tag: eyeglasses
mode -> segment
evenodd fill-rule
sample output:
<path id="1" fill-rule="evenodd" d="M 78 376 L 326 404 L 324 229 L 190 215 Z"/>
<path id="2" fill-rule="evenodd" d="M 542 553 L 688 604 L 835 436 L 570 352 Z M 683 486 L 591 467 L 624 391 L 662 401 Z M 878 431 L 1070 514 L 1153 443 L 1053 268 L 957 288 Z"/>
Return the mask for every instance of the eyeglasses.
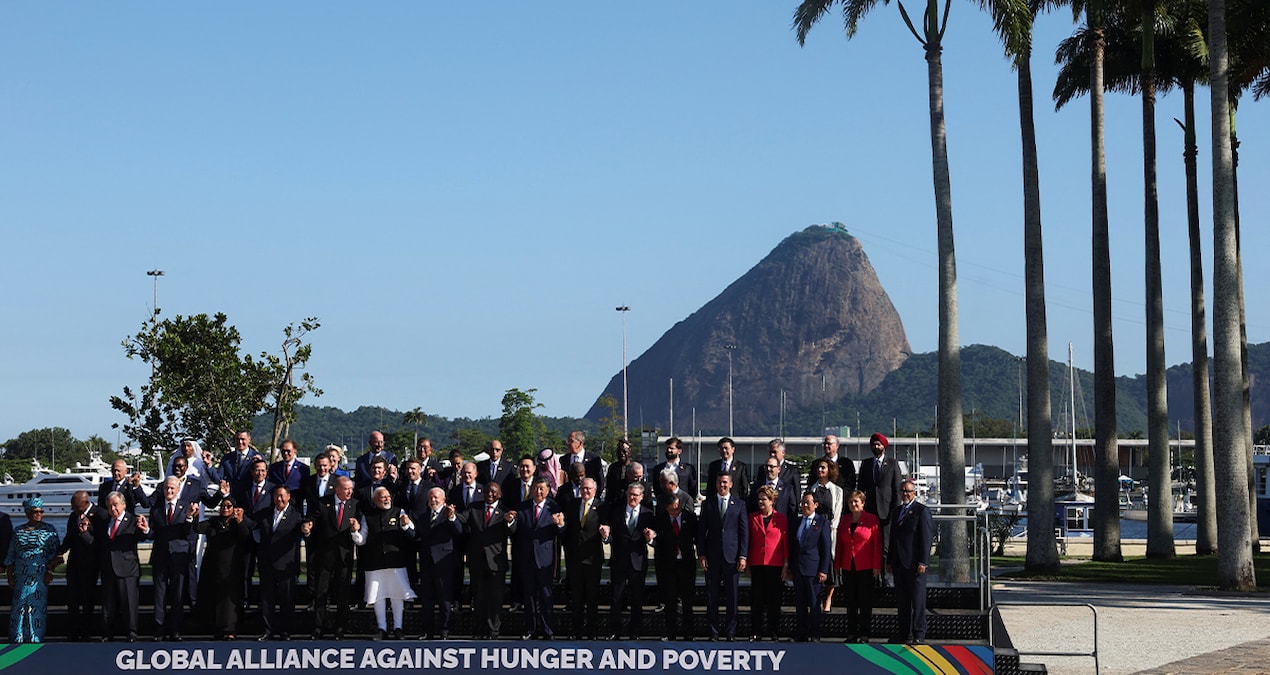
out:
<path id="1" fill-rule="evenodd" d="M 33 514 L 43 514 L 45 510 L 41 509 L 37 508 L 38 509 L 31 509 L 29 512 Z"/>
<path id="2" fill-rule="evenodd" d="M 917 490 L 911 489 L 902 489 L 901 492 L 907 494 L 915 494 Z"/>

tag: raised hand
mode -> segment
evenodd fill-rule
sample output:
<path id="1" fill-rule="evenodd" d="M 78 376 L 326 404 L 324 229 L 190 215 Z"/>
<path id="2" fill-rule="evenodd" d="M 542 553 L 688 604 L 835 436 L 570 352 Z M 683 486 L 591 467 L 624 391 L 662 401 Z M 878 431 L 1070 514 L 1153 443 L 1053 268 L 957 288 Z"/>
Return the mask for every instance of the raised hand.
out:
<path id="1" fill-rule="evenodd" d="M 564 515 L 562 512 L 558 512 L 552 515 L 552 520 L 555 525 L 559 526 L 563 526 L 565 521 Z"/>
<path id="2" fill-rule="evenodd" d="M 144 531 L 149 529 L 148 521 L 145 515 L 137 515 L 137 524 L 138 528 Z"/>
<path id="3" fill-rule="evenodd" d="M 199 505 L 196 503 L 190 503 L 188 511 L 188 518 L 192 519 L 197 517 L 199 514 Z"/>
<path id="4" fill-rule="evenodd" d="M 608 540 L 610 536 L 611 529 L 609 525 L 600 525 L 598 530 L 600 535 L 603 540 Z"/>
<path id="5" fill-rule="evenodd" d="M 516 520 L 517 516 L 515 512 L 509 512 L 505 513 L 504 517 L 505 521 L 509 524 L 514 523 Z"/>
<path id="6" fill-rule="evenodd" d="M 456 514 L 456 506 L 453 504 L 447 504 L 445 508 L 445 516 L 447 520 L 455 518 Z"/>
<path id="7" fill-rule="evenodd" d="M 353 532 L 358 532 L 361 528 L 359 519 L 353 517 L 350 521 L 350 530 Z"/>
<path id="8" fill-rule="evenodd" d="M 312 521 L 306 521 L 301 524 L 301 531 L 303 536 L 309 536 L 311 532 L 312 528 Z"/>
<path id="9" fill-rule="evenodd" d="M 235 507 L 232 512 L 232 518 L 237 522 L 242 522 L 244 517 L 244 508 Z"/>
<path id="10" fill-rule="evenodd" d="M 655 537 L 655 532 L 650 528 L 646 528 L 642 531 L 647 542 L 651 543 Z"/>
<path id="11" fill-rule="evenodd" d="M 141 474 L 138 472 L 134 472 L 130 477 L 129 481 L 130 485 L 134 486 L 139 486 L 141 482 Z"/>

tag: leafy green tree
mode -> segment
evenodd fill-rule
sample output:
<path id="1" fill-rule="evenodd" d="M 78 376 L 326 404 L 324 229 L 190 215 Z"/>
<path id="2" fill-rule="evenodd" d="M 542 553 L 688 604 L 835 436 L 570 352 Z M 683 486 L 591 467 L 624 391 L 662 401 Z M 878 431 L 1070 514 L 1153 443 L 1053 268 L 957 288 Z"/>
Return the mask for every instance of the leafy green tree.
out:
<path id="1" fill-rule="evenodd" d="M 398 459 L 404 461 L 405 458 L 413 455 L 415 433 L 409 429 L 400 429 L 395 431 L 385 432 L 385 448 L 397 455 Z"/>
<path id="2" fill-rule="evenodd" d="M 592 446 L 592 450 L 600 451 L 606 461 L 615 461 L 617 445 L 623 436 L 624 430 L 623 419 L 618 410 L 619 402 L 614 396 L 606 394 L 597 399 L 597 405 L 608 412 L 600 421 L 600 429 L 598 434 L 588 438 L 588 445 Z"/>
<path id="3" fill-rule="evenodd" d="M 50 468 L 55 456 L 60 458 L 64 452 L 70 451 L 77 442 L 69 430 L 61 427 L 34 429 L 20 433 L 17 437 L 8 440 L 4 444 L 6 458 L 28 460 L 38 458 Z"/>
<path id="4" fill-rule="evenodd" d="M 494 437 L 478 428 L 461 428 L 454 431 L 451 438 L 456 442 L 443 449 L 447 452 L 456 448 L 462 452 L 465 459 L 470 460 L 476 455 L 486 450 L 488 444 Z"/>
<path id="5" fill-rule="evenodd" d="M 506 391 L 502 401 L 503 413 L 499 422 L 499 436 L 507 452 L 513 457 L 536 452 L 541 447 L 541 443 L 547 435 L 547 428 L 545 424 L 534 411 L 544 405 L 536 402 L 534 394 L 537 390 L 533 388 L 524 391 L 514 388 Z"/>
<path id="6" fill-rule="evenodd" d="M 273 425 L 271 439 L 271 455 L 275 455 L 281 438 L 288 435 L 289 428 L 295 419 L 295 405 L 307 392 L 320 397 L 323 392 L 317 387 L 311 374 L 302 371 L 297 385 L 295 373 L 304 369 L 312 353 L 311 345 L 303 342 L 302 337 L 321 326 L 315 317 L 309 317 L 299 323 L 285 326 L 280 356 L 263 352 L 260 356 L 272 376 L 272 391 Z"/>

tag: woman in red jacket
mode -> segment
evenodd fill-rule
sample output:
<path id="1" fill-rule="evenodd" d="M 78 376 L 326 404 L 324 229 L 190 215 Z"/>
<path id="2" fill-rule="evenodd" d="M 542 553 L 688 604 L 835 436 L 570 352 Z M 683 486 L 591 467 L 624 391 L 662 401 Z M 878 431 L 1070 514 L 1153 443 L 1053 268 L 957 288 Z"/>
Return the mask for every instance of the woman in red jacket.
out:
<path id="1" fill-rule="evenodd" d="M 850 493 L 847 500 L 848 514 L 844 514 L 839 523 L 834 568 L 840 571 L 840 585 L 845 596 L 847 607 L 847 642 L 868 642 L 874 601 L 875 589 L 883 571 L 882 540 L 879 519 L 874 515 L 864 511 L 865 493 L 857 490 Z"/>
<path id="2" fill-rule="evenodd" d="M 789 546 L 787 517 L 773 509 L 778 494 L 771 486 L 762 486 L 757 493 L 758 510 L 748 516 L 749 549 L 745 564 L 752 577 L 751 590 L 751 641 L 758 641 L 761 636 L 776 641 L 784 582 L 789 576 L 787 558 Z"/>

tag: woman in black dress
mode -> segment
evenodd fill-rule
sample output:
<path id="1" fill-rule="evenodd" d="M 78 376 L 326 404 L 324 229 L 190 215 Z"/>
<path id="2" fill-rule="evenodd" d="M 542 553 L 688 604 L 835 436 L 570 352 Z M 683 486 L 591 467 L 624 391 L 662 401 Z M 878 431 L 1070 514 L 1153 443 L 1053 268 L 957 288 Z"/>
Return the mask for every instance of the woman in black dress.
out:
<path id="1" fill-rule="evenodd" d="M 226 497 L 219 504 L 218 514 L 209 519 L 193 523 L 194 532 L 206 535 L 206 545 L 199 580 L 199 611 L 204 617 L 213 614 L 215 640 L 235 640 L 239 606 L 242 602 L 245 542 L 251 535 L 249 526 L 244 522 L 243 509 L 237 507 L 232 497 Z"/>

